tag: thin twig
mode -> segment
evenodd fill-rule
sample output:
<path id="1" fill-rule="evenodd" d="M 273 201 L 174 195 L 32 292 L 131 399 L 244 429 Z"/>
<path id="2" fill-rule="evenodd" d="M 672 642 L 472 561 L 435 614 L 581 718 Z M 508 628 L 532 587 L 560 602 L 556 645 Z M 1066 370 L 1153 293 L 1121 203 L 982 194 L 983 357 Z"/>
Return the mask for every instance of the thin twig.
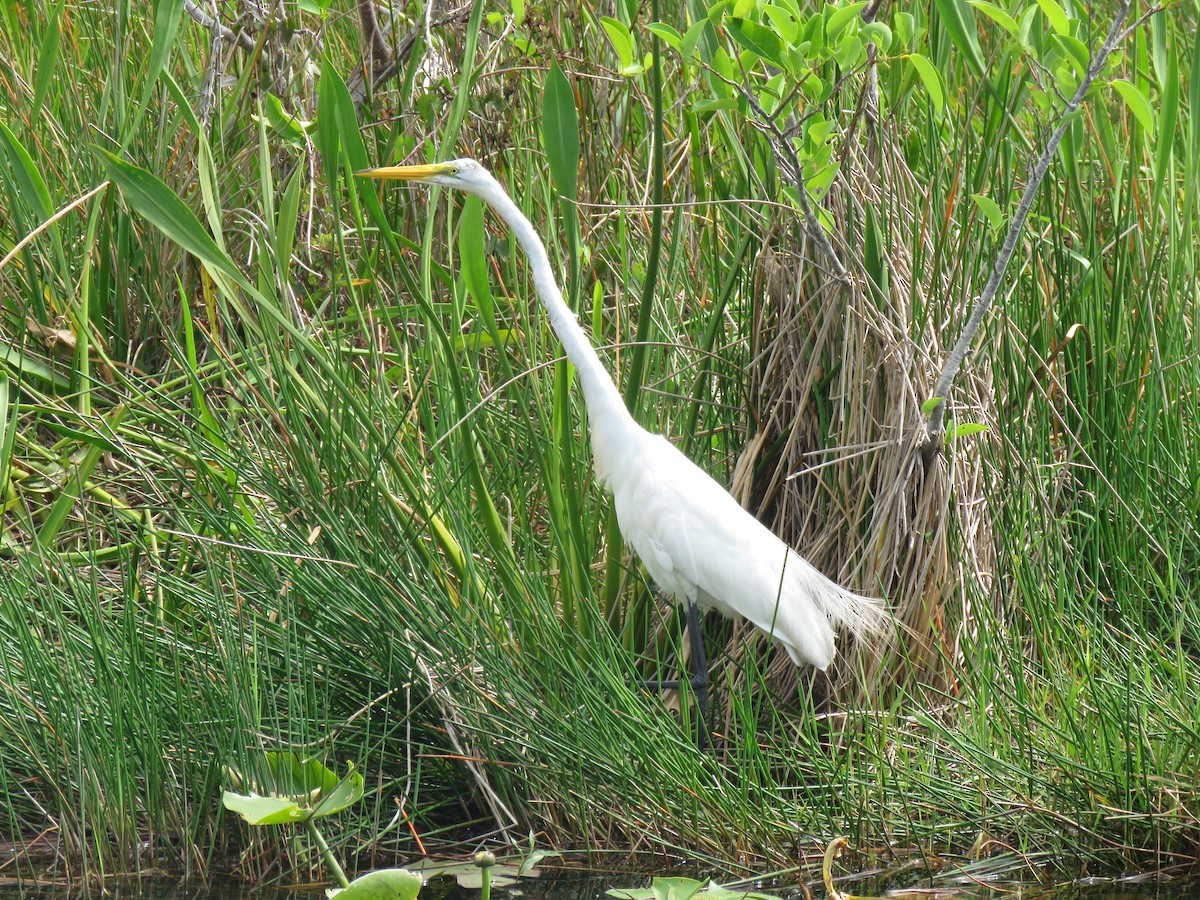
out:
<path id="1" fill-rule="evenodd" d="M 931 396 L 940 400 L 930 415 L 922 448 L 922 455 L 927 466 L 940 444 L 947 397 L 956 376 L 971 346 L 974 337 L 996 295 L 1002 277 L 1012 257 L 1037 191 L 1064 135 L 1097 75 L 1102 71 L 1110 54 L 1127 32 L 1121 30 L 1129 8 L 1129 0 L 1122 1 L 1105 41 L 1093 58 L 1077 90 L 1064 111 L 1060 124 L 1051 137 L 1035 166 L 1015 213 L 1001 250 L 995 261 L 991 275 L 958 340 L 948 357 Z"/>
<path id="2" fill-rule="evenodd" d="M 21 239 L 0 262 L 0 270 L 17 254 L 40 234 L 72 210 L 80 206 L 108 186 L 110 182 L 104 181 L 95 188 L 61 208 Z"/>
<path id="3" fill-rule="evenodd" d="M 794 188 L 809 238 L 822 250 L 832 269 L 836 280 L 844 284 L 850 283 L 850 275 L 838 256 L 810 201 L 801 164 L 790 141 L 773 117 L 766 112 L 748 86 L 749 78 L 743 69 L 744 80 L 740 82 L 727 78 L 714 71 L 715 76 L 741 93 L 753 112 L 759 128 L 772 136 L 771 146 Z"/>

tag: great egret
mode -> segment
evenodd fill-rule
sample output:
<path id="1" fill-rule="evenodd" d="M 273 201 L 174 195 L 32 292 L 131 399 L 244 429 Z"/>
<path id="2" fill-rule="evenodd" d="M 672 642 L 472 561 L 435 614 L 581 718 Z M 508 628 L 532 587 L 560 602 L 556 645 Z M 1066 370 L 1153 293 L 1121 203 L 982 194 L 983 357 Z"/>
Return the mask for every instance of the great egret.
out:
<path id="1" fill-rule="evenodd" d="M 707 663 L 699 631 L 699 609 L 714 608 L 727 617 L 742 616 L 782 644 L 795 665 L 808 663 L 824 671 L 835 658 L 835 626 L 843 626 L 860 636 L 882 633 L 889 616 L 881 601 L 846 590 L 819 572 L 735 501 L 728 492 L 661 435 L 649 432 L 635 421 L 576 318 L 563 299 L 543 244 L 535 229 L 491 174 L 474 159 L 464 158 L 443 163 L 375 168 L 355 173 L 369 178 L 409 181 L 461 190 L 479 197 L 503 219 L 524 249 L 541 303 L 569 359 L 576 368 L 586 404 L 596 476 L 613 494 L 619 528 L 659 587 L 679 600 L 686 607 L 698 700 L 703 714 L 708 680 Z"/>

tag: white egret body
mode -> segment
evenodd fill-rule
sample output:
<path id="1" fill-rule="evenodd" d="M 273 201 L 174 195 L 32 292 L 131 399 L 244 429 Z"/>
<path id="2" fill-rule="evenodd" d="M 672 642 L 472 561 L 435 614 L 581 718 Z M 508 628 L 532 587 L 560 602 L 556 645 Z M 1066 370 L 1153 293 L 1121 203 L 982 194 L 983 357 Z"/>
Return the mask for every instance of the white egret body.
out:
<path id="1" fill-rule="evenodd" d="M 576 318 L 563 299 L 544 246 L 532 225 L 489 172 L 473 159 L 460 159 L 440 164 L 376 168 L 357 173 L 372 178 L 413 181 L 459 189 L 480 197 L 505 221 L 525 251 L 540 300 L 569 360 L 576 368 L 586 403 L 596 474 L 614 495 L 617 520 L 623 537 L 632 546 L 659 587 L 689 607 L 712 608 L 727 616 L 741 616 L 781 642 L 796 665 L 806 662 L 824 671 L 835 657 L 835 628 L 842 625 L 860 636 L 882 631 L 888 615 L 881 601 L 850 592 L 824 576 L 736 502 L 730 494 L 661 435 L 650 433 L 635 421 Z"/>

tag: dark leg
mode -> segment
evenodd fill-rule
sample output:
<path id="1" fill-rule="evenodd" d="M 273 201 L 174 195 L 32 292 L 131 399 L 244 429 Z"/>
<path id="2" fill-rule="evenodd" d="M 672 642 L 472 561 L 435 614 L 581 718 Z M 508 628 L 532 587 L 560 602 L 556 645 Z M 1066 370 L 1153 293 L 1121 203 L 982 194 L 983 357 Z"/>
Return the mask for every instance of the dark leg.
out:
<path id="1" fill-rule="evenodd" d="M 696 712 L 700 714 L 696 742 L 702 750 L 708 750 L 708 654 L 704 652 L 704 637 L 700 629 L 700 608 L 693 604 L 688 604 L 688 639 L 691 643 L 691 689 L 696 691 Z"/>
<path id="2" fill-rule="evenodd" d="M 689 682 L 695 693 L 699 716 L 697 744 L 701 750 L 707 750 L 709 745 L 707 721 L 710 677 L 700 624 L 700 615 L 698 607 L 695 603 L 685 604 L 686 629 L 690 643 L 692 676 Z M 644 682 L 646 687 L 656 690 L 678 689 L 682 682 L 678 680 Z"/>
<path id="3" fill-rule="evenodd" d="M 700 718 L 702 745 L 707 743 L 708 692 L 710 680 L 707 657 L 702 636 L 698 606 L 693 602 L 686 606 L 686 625 L 691 645 L 691 666 L 693 675 L 691 683 L 696 695 Z"/>

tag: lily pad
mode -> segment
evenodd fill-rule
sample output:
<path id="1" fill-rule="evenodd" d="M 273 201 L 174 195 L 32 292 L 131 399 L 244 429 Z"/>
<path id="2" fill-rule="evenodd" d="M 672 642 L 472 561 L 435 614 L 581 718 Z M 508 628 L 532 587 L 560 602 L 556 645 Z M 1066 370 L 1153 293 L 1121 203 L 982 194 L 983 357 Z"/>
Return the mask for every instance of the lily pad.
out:
<path id="1" fill-rule="evenodd" d="M 663 877 L 654 879 L 650 888 L 627 889 L 610 889 L 606 894 L 621 900 L 779 900 L 766 894 L 727 888 L 710 881 L 707 885 L 695 879 L 679 877 Z"/>
<path id="2" fill-rule="evenodd" d="M 454 877 L 461 888 L 468 889 L 478 889 L 482 887 L 482 870 L 472 861 L 463 862 L 447 861 L 441 862 L 423 858 L 409 867 L 412 871 L 418 871 L 427 878 L 446 876 Z M 519 878 L 537 877 L 540 873 L 540 869 L 504 863 L 500 863 L 489 867 L 491 887 L 505 887 L 516 883 Z"/>
<path id="3" fill-rule="evenodd" d="M 245 795 L 224 791 L 222 799 L 225 808 L 235 812 L 251 825 L 267 825 L 301 823 L 311 817 L 311 810 L 301 808 L 295 800 L 289 798 L 257 795 L 253 793 Z"/>
<path id="4" fill-rule="evenodd" d="M 239 814 L 251 825 L 299 823 L 338 812 L 357 802 L 363 796 L 364 782 L 362 775 L 351 765 L 346 776 L 342 779 L 316 759 L 289 752 L 265 753 L 266 771 L 262 784 L 240 773 L 231 771 L 231 780 L 237 788 L 248 788 L 248 793 L 224 792 L 223 801 L 225 807 Z"/>
<path id="5" fill-rule="evenodd" d="M 356 879 L 346 888 L 327 889 L 326 894 L 329 899 L 336 896 L 341 900 L 415 900 L 424 882 L 421 874 L 402 868 L 375 870 Z"/>

